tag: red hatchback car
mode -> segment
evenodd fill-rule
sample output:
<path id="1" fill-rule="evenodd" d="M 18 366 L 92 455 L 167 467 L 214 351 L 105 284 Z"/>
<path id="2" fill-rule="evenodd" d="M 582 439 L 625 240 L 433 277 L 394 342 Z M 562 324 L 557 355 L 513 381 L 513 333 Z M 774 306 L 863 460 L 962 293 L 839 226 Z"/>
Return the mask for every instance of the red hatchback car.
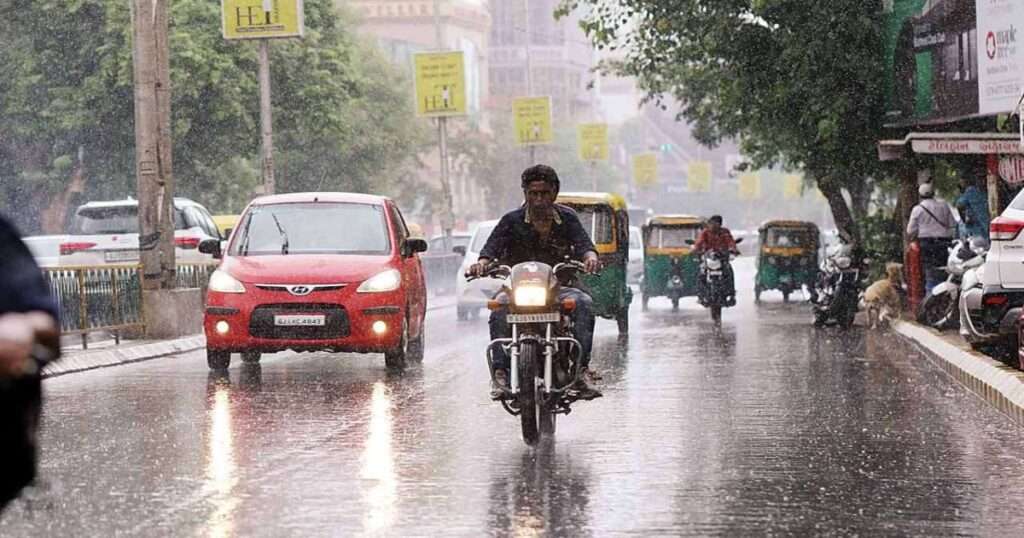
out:
<path id="1" fill-rule="evenodd" d="M 240 353 L 244 362 L 258 362 L 262 353 L 284 350 L 383 353 L 387 367 L 403 368 L 407 361 L 419 361 L 423 357 L 426 292 L 419 254 L 428 248 L 424 239 L 411 238 L 398 206 L 386 197 L 344 193 L 298 193 L 262 197 L 253 201 L 244 211 L 223 253 L 219 241 L 203 241 L 199 249 L 224 260 L 210 278 L 204 321 L 209 368 L 224 369 L 230 365 L 231 353 Z"/>

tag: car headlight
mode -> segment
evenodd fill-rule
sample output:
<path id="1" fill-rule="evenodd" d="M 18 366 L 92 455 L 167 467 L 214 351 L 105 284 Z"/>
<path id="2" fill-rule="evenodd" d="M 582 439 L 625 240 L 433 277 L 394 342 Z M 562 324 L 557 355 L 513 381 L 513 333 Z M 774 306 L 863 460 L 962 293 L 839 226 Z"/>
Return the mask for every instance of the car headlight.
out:
<path id="1" fill-rule="evenodd" d="M 242 283 L 227 273 L 221 270 L 215 270 L 211 275 L 209 279 L 208 288 L 211 291 L 223 293 L 245 293 L 245 288 Z"/>
<path id="2" fill-rule="evenodd" d="M 356 291 L 362 293 L 386 292 L 398 289 L 401 283 L 401 276 L 398 270 L 394 269 L 390 269 L 377 274 L 363 282 Z"/>
<path id="3" fill-rule="evenodd" d="M 536 286 L 526 286 L 516 288 L 514 292 L 514 301 L 516 306 L 533 307 L 545 306 L 547 302 L 547 291 L 545 288 Z"/>

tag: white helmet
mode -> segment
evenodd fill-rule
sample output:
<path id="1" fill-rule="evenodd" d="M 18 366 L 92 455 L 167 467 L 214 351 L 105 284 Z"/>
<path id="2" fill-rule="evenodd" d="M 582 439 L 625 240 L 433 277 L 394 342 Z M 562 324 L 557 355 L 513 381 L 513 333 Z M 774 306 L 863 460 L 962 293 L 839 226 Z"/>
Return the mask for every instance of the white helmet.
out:
<path id="1" fill-rule="evenodd" d="M 919 186 L 918 191 L 920 197 L 927 198 L 934 196 L 934 187 L 932 183 L 924 183 Z"/>

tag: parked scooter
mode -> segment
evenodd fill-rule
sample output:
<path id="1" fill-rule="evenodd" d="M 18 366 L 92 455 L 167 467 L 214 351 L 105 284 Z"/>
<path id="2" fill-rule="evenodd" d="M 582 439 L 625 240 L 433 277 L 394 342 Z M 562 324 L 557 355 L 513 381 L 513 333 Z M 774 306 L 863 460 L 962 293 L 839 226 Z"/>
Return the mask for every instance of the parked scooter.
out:
<path id="1" fill-rule="evenodd" d="M 830 326 L 838 326 L 844 329 L 851 327 L 859 307 L 859 296 L 862 290 L 861 269 L 863 260 L 855 259 L 853 246 L 844 242 L 829 249 L 816 285 L 818 300 L 813 303 L 814 325 L 819 327 Z"/>
<path id="2" fill-rule="evenodd" d="M 968 240 L 959 239 L 955 241 L 950 248 L 946 266 L 947 279 L 934 287 L 921 304 L 918 314 L 918 322 L 940 330 L 948 329 L 959 324 L 959 300 L 963 279 L 966 272 L 977 268 L 984 264 L 987 245 L 983 238 L 972 238 Z"/>

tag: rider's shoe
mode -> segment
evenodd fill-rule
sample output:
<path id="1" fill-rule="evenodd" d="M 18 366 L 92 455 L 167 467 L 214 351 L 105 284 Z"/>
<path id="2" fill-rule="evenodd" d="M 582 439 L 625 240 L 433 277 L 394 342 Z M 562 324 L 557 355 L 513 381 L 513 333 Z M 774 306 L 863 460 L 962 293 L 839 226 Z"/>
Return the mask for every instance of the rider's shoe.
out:
<path id="1" fill-rule="evenodd" d="M 579 398 L 585 400 L 590 400 L 603 396 L 600 391 L 593 387 L 594 382 L 599 378 L 593 371 L 588 368 L 583 368 L 577 379 L 575 387 L 579 394 Z"/>
<path id="2" fill-rule="evenodd" d="M 508 375 L 506 369 L 495 369 L 492 377 L 490 395 L 493 400 L 501 400 L 508 394 L 509 390 Z"/>

